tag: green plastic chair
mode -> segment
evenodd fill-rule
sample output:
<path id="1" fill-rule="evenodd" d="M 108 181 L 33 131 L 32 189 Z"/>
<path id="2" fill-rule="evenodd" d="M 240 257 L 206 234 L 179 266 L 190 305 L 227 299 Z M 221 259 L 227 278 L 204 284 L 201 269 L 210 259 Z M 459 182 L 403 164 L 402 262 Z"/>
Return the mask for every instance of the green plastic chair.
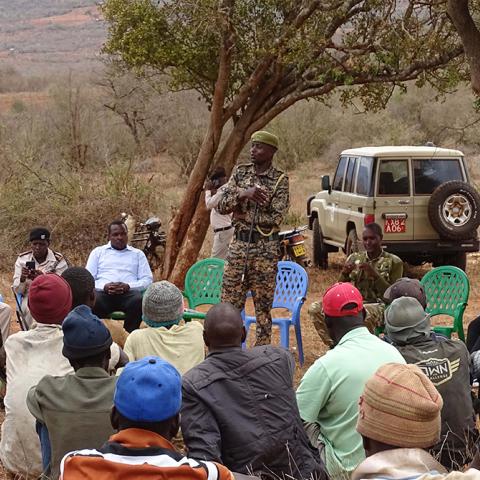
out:
<path id="1" fill-rule="evenodd" d="M 438 315 L 448 315 L 453 317 L 453 326 L 437 326 L 433 327 L 434 332 L 441 334 L 450 338 L 454 331 L 462 341 L 465 341 L 463 326 L 463 315 L 468 302 L 470 286 L 468 278 L 464 271 L 454 266 L 442 266 L 433 269 L 422 278 L 421 283 L 424 287 L 427 299 L 427 305 L 426 310 L 432 317 Z"/>
<path id="2" fill-rule="evenodd" d="M 117 320 L 121 321 L 125 320 L 126 315 L 125 314 L 123 311 L 115 311 L 110 313 L 110 319 L 113 320 Z"/>
<path id="3" fill-rule="evenodd" d="M 185 310 L 183 319 L 190 320 L 194 318 L 205 318 L 206 314 L 195 310 L 198 305 L 212 305 L 220 303 L 225 260 L 216 258 L 208 258 L 195 263 L 188 271 L 185 280 L 185 284 L 184 295 L 188 301 L 189 307 Z"/>
<path id="4" fill-rule="evenodd" d="M 124 321 L 126 317 L 126 316 L 125 312 L 121 311 L 114 311 L 110 313 L 109 318 L 109 319 L 113 320 Z M 145 293 L 146 289 L 145 288 L 142 292 L 142 296 Z"/>

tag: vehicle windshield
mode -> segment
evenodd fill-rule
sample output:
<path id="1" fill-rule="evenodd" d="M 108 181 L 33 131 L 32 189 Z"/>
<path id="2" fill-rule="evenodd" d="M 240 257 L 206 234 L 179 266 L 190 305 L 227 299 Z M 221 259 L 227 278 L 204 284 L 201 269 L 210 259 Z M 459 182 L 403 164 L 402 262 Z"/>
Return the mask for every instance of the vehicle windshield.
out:
<path id="1" fill-rule="evenodd" d="M 464 179 L 459 159 L 422 159 L 422 160 L 413 160 L 414 178 L 414 184 L 415 194 L 419 195 L 426 194 L 431 194 L 442 183 L 452 180 L 458 180 L 463 181 Z"/>

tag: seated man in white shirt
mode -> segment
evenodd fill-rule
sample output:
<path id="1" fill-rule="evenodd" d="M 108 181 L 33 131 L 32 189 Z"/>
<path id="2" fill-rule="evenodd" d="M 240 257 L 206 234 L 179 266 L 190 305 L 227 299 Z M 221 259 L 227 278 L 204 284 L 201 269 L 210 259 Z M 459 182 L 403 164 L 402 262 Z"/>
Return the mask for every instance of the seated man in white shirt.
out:
<path id="1" fill-rule="evenodd" d="M 109 242 L 105 245 L 97 247 L 90 253 L 86 267 L 95 278 L 96 301 L 92 312 L 100 318 L 107 318 L 114 311 L 123 311 L 125 315 L 124 328 L 129 333 L 138 328 L 141 322 L 142 310 L 142 292 L 153 282 L 153 276 L 145 255 L 142 251 L 127 244 L 127 227 L 123 222 L 118 220 L 111 223 L 108 228 L 108 236 Z"/>
<path id="2" fill-rule="evenodd" d="M 223 194 L 223 185 L 225 185 L 227 180 L 225 169 L 222 167 L 217 167 L 211 175 L 205 186 L 205 201 L 207 209 L 210 210 L 210 222 L 213 229 L 214 235 L 211 257 L 225 259 L 228 252 L 228 248 L 233 237 L 234 231 L 232 224 L 232 214 L 221 214 L 215 209 Z"/>

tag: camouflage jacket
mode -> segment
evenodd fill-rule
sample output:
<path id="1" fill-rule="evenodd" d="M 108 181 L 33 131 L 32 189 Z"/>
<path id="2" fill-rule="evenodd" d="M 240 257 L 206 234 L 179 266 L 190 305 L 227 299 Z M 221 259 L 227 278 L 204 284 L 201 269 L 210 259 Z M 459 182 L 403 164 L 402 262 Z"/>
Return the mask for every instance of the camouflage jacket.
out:
<path id="1" fill-rule="evenodd" d="M 265 172 L 259 175 L 256 174 L 254 163 L 250 163 L 237 166 L 233 172 L 228 182 L 225 187 L 223 196 L 217 206 L 217 211 L 222 214 L 228 214 L 232 212 L 236 209 L 242 213 L 246 213 L 245 220 L 234 219 L 233 223 L 236 230 L 236 232 L 249 230 L 255 207 L 255 202 L 247 200 L 239 201 L 238 197 L 239 191 L 252 187 L 257 183 L 267 190 L 269 198 L 265 206 L 258 206 L 256 218 L 256 227 L 266 234 L 279 231 L 281 223 L 289 207 L 289 178 L 281 171 L 272 166 Z"/>
<path id="2" fill-rule="evenodd" d="M 383 251 L 378 257 L 372 260 L 369 259 L 367 252 L 360 252 L 351 254 L 347 259 L 347 263 L 354 263 L 357 265 L 364 263 L 369 263 L 379 274 L 378 278 L 367 277 L 363 271 L 356 268 L 349 274 L 341 274 L 339 281 L 344 282 L 351 282 L 356 286 L 362 295 L 366 303 L 379 302 L 383 302 L 383 295 L 386 289 L 403 275 L 403 262 L 399 257 L 387 252 Z"/>

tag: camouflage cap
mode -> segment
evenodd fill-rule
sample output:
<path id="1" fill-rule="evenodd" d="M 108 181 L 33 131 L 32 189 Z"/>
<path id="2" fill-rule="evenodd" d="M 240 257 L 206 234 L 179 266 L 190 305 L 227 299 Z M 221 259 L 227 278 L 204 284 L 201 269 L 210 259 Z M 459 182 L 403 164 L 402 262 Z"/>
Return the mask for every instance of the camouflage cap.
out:
<path id="1" fill-rule="evenodd" d="M 257 131 L 253 133 L 251 137 L 251 141 L 254 142 L 263 143 L 272 146 L 277 149 L 278 149 L 279 142 L 279 138 L 275 135 L 267 131 Z"/>
<path id="2" fill-rule="evenodd" d="M 396 299 L 402 297 L 411 297 L 417 299 L 421 305 L 425 310 L 427 303 L 426 294 L 423 286 L 419 280 L 404 277 L 399 279 L 385 291 L 383 296 L 386 303 L 390 304 Z"/>

